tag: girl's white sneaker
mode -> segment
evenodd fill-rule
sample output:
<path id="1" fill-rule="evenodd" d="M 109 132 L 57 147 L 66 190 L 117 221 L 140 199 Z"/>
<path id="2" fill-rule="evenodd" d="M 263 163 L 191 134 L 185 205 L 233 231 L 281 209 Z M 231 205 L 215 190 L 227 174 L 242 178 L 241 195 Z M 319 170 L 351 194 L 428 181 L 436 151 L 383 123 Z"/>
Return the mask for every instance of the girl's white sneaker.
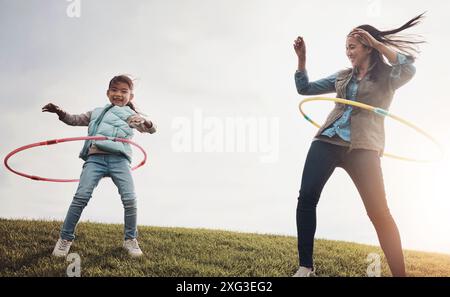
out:
<path id="1" fill-rule="evenodd" d="M 123 246 L 128 252 L 129 255 L 133 257 L 139 257 L 143 255 L 143 253 L 140 248 L 138 242 L 136 238 L 132 239 L 129 239 L 124 241 Z"/>
<path id="2" fill-rule="evenodd" d="M 59 238 L 56 244 L 52 253 L 53 256 L 58 257 L 65 257 L 68 255 L 70 248 L 72 244 L 72 241 L 70 241 Z"/>

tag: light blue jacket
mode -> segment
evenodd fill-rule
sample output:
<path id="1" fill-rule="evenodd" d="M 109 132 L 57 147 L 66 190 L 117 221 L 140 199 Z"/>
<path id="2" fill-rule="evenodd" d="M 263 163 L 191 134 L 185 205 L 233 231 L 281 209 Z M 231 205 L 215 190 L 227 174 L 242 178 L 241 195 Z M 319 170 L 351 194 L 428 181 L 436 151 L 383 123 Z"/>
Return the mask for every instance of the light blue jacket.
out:
<path id="1" fill-rule="evenodd" d="M 106 137 L 131 139 L 134 135 L 133 130 L 128 124 L 127 119 L 136 113 L 129 107 L 125 106 L 121 107 L 108 104 L 105 107 L 97 108 L 92 111 L 88 131 L 88 136 L 106 136 Z M 80 155 L 80 159 L 87 160 L 89 149 L 91 145 L 95 145 L 100 150 L 115 154 L 123 154 L 131 163 L 132 155 L 132 151 L 130 144 L 111 140 L 106 140 L 96 141 L 86 140 Z"/>

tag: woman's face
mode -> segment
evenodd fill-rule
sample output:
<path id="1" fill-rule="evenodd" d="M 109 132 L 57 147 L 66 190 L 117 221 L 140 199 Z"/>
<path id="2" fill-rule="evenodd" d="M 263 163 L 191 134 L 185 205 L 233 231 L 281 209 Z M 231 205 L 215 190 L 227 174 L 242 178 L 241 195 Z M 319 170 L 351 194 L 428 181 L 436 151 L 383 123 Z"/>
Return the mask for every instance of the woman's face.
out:
<path id="1" fill-rule="evenodd" d="M 352 66 L 357 68 L 367 62 L 370 62 L 370 54 L 372 50 L 372 48 L 366 46 L 360 41 L 356 38 L 352 36 L 348 36 L 347 38 L 346 45 L 346 54 L 350 61 L 352 65 Z"/>

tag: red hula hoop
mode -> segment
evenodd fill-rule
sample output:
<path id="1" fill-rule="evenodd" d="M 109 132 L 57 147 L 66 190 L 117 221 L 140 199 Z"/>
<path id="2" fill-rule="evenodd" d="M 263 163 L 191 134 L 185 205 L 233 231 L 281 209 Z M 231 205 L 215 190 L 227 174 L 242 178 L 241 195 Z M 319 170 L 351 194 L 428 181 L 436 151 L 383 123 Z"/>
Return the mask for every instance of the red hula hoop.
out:
<path id="1" fill-rule="evenodd" d="M 7 169 L 16 174 L 30 179 L 39 181 L 58 182 L 78 182 L 80 179 L 58 179 L 48 178 L 26 174 L 13 169 L 9 166 L 8 162 L 9 158 L 17 153 L 27 149 L 39 146 L 50 145 L 66 142 L 84 140 L 109 140 L 129 143 L 130 144 L 138 148 L 144 155 L 144 159 L 137 165 L 130 170 L 134 171 L 145 164 L 147 160 L 147 155 L 144 149 L 139 145 L 129 139 L 119 138 L 100 136 L 85 136 L 83 137 L 78 137 L 57 139 L 49 140 L 35 143 L 23 146 L 16 149 L 9 153 L 4 159 L 4 164 Z"/>

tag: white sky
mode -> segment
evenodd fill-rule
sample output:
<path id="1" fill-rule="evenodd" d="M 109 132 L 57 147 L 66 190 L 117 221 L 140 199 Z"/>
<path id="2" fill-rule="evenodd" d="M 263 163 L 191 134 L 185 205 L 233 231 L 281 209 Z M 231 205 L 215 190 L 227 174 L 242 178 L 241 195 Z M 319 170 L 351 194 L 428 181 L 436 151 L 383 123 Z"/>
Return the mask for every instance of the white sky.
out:
<path id="1" fill-rule="evenodd" d="M 450 106 L 445 88 L 450 80 L 450 63 L 447 58 L 449 45 L 447 13 L 450 5 L 447 1 L 264 1 L 205 1 L 131 1 L 81 0 L 80 18 L 69 18 L 66 13 L 69 2 L 62 0 L 0 0 L 0 39 L 1 91 L 3 139 L 0 151 L 2 158 L 10 151 L 22 145 L 49 139 L 87 135 L 87 128 L 66 126 L 53 115 L 39 111 L 50 100 L 72 113 L 80 113 L 108 103 L 105 93 L 109 79 L 118 73 L 130 73 L 137 77 L 135 103 L 159 125 L 157 135 L 136 134 L 135 141 L 144 146 L 149 154 L 149 163 L 134 174 L 138 199 L 139 225 L 198 227 L 265 233 L 296 235 L 295 210 L 303 165 L 315 128 L 301 118 L 297 106 L 302 97 L 296 94 L 293 76 L 296 66 L 296 57 L 292 47 L 293 39 L 302 34 L 307 44 L 307 66 L 311 80 L 318 79 L 350 65 L 345 56 L 345 37 L 351 28 L 367 23 L 382 29 L 396 28 L 423 11 L 428 11 L 424 23 L 410 32 L 423 35 L 427 42 L 416 64 L 417 73 L 413 80 L 397 92 L 390 111 L 410 120 L 436 137 L 447 151 L 450 145 L 448 134 Z M 419 164 L 383 159 L 385 185 L 391 211 L 398 224 L 405 248 L 445 252 L 450 254 L 450 207 L 448 159 L 434 164 Z M 225 125 L 226 118 L 235 119 L 240 117 L 274 123 L 274 130 L 260 124 L 258 137 L 267 137 L 278 149 L 276 162 L 261 162 L 265 151 L 250 152 L 176 152 L 172 144 L 178 132 L 175 124 L 180 118 L 191 123 L 203 137 L 215 135 L 207 125 L 198 127 L 198 112 L 208 124 Z M 344 171 L 337 169 L 325 188 L 319 203 L 317 238 L 322 238 L 378 244 L 375 232 L 366 214 L 356 189 Z M 63 220 L 77 185 L 36 182 L 12 174 L 2 167 L 0 174 L 0 218 L 39 218 Z M 20 170 L 38 175 L 67 178 L 80 176 L 82 162 L 78 157 L 82 142 L 28 150 L 11 160 L 11 165 Z M 82 220 L 121 223 L 124 214 L 117 191 L 111 180 L 102 180 L 82 216 Z M 387 151 L 424 156 L 435 149 L 426 140 L 387 119 Z M 331 108 L 330 103 L 306 106 L 314 120 L 322 121 Z M 225 136 L 221 139 L 229 145 L 232 138 Z"/>

